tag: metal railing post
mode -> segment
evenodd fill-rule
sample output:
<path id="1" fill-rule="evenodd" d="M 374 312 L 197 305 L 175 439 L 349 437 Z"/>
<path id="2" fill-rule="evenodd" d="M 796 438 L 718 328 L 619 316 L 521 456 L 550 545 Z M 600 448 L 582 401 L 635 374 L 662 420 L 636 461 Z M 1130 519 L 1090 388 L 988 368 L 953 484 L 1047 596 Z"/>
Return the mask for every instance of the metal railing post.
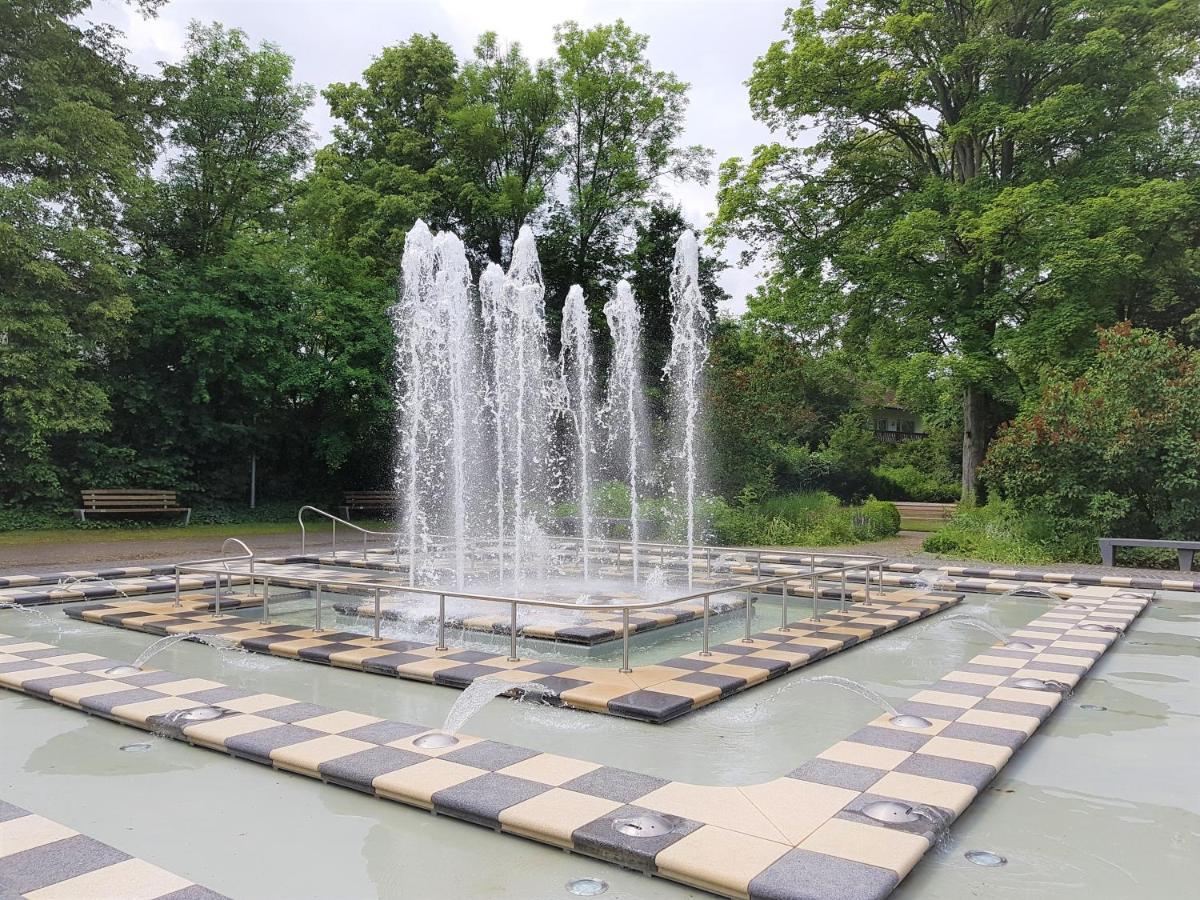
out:
<path id="1" fill-rule="evenodd" d="M 379 640 L 381 631 L 381 589 L 377 586 L 374 590 L 374 622 L 373 635 L 374 639 Z"/>
<path id="2" fill-rule="evenodd" d="M 703 599 L 703 621 L 702 644 L 701 656 L 710 656 L 709 644 L 710 640 L 710 595 L 706 593 Z"/>
<path id="3" fill-rule="evenodd" d="M 812 605 L 813 613 L 812 618 L 817 621 L 820 621 L 820 617 L 818 593 L 818 575 L 814 572 L 811 577 L 811 583 Z"/>
<path id="4" fill-rule="evenodd" d="M 221 597 L 222 584 L 221 573 L 218 571 L 215 578 L 214 595 L 214 616 L 219 614 Z"/>
<path id="5" fill-rule="evenodd" d="M 181 578 L 178 566 L 175 566 L 175 573 L 174 598 L 174 605 L 177 607 L 181 605 Z"/>
<path id="6" fill-rule="evenodd" d="M 752 627 L 752 608 L 754 595 L 752 591 L 747 598 L 744 606 L 745 612 L 745 635 L 741 642 L 745 643 L 752 643 L 751 631 Z"/>
<path id="7" fill-rule="evenodd" d="M 846 608 L 847 592 L 847 577 L 845 565 L 843 565 L 841 573 L 841 589 L 839 607 L 839 612 L 845 612 Z"/>
<path id="8" fill-rule="evenodd" d="M 447 648 L 445 644 L 445 594 L 440 594 L 438 600 L 438 620 L 437 643 L 436 650 L 444 652 Z"/>
<path id="9" fill-rule="evenodd" d="M 630 634 L 629 611 L 627 608 L 623 610 L 622 665 L 620 672 L 627 674 L 631 672 L 630 663 Z"/>
<path id="10" fill-rule="evenodd" d="M 367 544 L 367 532 L 363 531 L 363 559 L 364 563 L 368 561 Z"/>
<path id="11" fill-rule="evenodd" d="M 321 585 L 317 582 L 315 590 L 316 595 L 315 618 L 315 625 L 314 630 L 318 632 L 322 630 L 322 600 Z"/>
<path id="12" fill-rule="evenodd" d="M 261 619 L 265 624 L 269 619 L 269 577 L 264 575 L 263 580 L 262 613 Z"/>
<path id="13" fill-rule="evenodd" d="M 511 662 L 519 661 L 517 654 L 517 604 L 515 600 L 511 602 L 510 623 L 510 654 L 507 660 Z"/>
<path id="14" fill-rule="evenodd" d="M 332 542 L 331 553 L 334 559 L 336 559 L 336 543 L 337 521 L 333 519 L 332 536 Z"/>
<path id="15" fill-rule="evenodd" d="M 864 602 L 869 603 L 871 602 L 871 566 L 869 562 L 865 569 L 864 576 L 865 574 L 865 598 Z"/>
<path id="16" fill-rule="evenodd" d="M 788 612 L 789 598 L 788 593 L 789 583 L 785 581 L 781 583 L 782 609 L 782 618 L 781 631 L 789 631 L 788 624 Z"/>

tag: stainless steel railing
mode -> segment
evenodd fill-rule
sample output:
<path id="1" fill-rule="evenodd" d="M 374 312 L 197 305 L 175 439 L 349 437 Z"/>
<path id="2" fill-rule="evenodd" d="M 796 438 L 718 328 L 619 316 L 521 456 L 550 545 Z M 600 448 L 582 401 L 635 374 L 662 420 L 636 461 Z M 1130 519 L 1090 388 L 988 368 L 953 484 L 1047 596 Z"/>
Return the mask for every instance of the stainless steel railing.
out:
<path id="1" fill-rule="evenodd" d="M 604 606 L 605 610 L 620 610 L 622 614 L 622 672 L 630 672 L 630 612 L 665 607 L 696 600 L 703 601 L 702 655 L 709 655 L 711 601 L 714 596 L 735 592 L 761 593 L 767 588 L 780 584 L 782 596 L 782 630 L 788 629 L 788 583 L 807 576 L 811 579 L 812 618 L 820 621 L 820 598 L 819 581 L 822 576 L 840 573 L 843 579 L 838 607 L 844 612 L 848 598 L 845 579 L 846 572 L 864 570 L 866 582 L 866 600 L 870 599 L 870 569 L 879 566 L 881 583 L 884 557 L 846 556 L 822 553 L 822 559 L 845 558 L 845 565 L 817 566 L 815 554 L 809 554 L 810 572 L 790 572 L 761 578 L 761 550 L 756 580 L 722 585 L 665 600 L 645 600 Z M 380 639 L 381 599 L 384 590 L 439 597 L 437 650 L 445 650 L 445 601 L 447 597 L 504 604 L 510 607 L 510 634 L 509 661 L 517 661 L 518 606 L 530 606 L 580 611 L 581 607 L 576 602 L 489 594 L 433 587 L 404 586 L 378 581 L 338 582 L 335 578 L 288 573 L 280 578 L 290 585 L 308 585 L 315 588 L 314 631 L 322 630 L 322 585 L 346 584 L 355 588 L 372 590 L 374 599 L 374 638 Z M 262 619 L 268 619 L 270 575 L 254 569 L 253 552 L 245 556 L 220 558 L 176 565 L 176 601 L 178 605 L 180 575 L 186 573 L 218 573 L 218 591 L 213 615 L 219 615 L 219 575 L 228 573 L 231 587 L 233 574 L 249 578 L 252 593 L 258 580 L 263 582 Z M 748 597 L 745 607 L 745 643 L 752 643 L 752 603 Z M 245 572 L 235 572 L 229 564 L 249 560 Z"/>
<path id="2" fill-rule="evenodd" d="M 181 582 L 180 575 L 182 570 L 203 566 L 220 564 L 222 568 L 211 574 L 215 574 L 214 605 L 215 612 L 219 613 L 221 598 L 221 586 L 222 574 L 226 575 L 231 592 L 233 585 L 233 576 L 229 564 L 248 560 L 249 572 L 253 580 L 255 565 L 255 553 L 241 540 L 230 536 L 222 542 L 220 556 L 206 559 L 187 561 L 175 565 L 174 605 L 179 607 L 181 600 Z M 236 556 L 227 556 L 226 551 L 230 544 L 237 544 L 244 553 Z"/>

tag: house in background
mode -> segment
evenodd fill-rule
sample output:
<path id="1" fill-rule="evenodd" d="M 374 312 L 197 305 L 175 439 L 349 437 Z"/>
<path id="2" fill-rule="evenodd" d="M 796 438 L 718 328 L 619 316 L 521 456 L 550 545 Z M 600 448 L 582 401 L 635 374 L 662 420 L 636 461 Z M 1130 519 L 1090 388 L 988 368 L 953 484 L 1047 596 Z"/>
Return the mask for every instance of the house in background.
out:
<path id="1" fill-rule="evenodd" d="M 921 416 L 906 409 L 896 403 L 895 395 L 889 391 L 879 404 L 869 409 L 869 414 L 874 427 L 874 434 L 877 439 L 889 443 L 900 443 L 910 440 L 926 438 L 926 434 L 923 429 Z"/>

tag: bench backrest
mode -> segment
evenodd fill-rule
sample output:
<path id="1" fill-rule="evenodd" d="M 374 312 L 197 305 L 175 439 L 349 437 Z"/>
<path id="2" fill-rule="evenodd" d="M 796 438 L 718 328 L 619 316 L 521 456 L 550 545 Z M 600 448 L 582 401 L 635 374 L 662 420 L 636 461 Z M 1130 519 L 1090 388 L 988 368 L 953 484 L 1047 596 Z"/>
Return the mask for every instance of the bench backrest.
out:
<path id="1" fill-rule="evenodd" d="M 346 491 L 344 495 L 344 504 L 352 506 L 366 504 L 375 505 L 379 504 L 394 505 L 400 501 L 400 495 L 395 491 Z"/>
<path id="2" fill-rule="evenodd" d="M 948 519 L 954 516 L 958 503 L 914 502 L 901 501 L 894 503 L 903 518 L 916 519 Z"/>
<path id="3" fill-rule="evenodd" d="M 176 491 L 137 489 L 88 489 L 81 492 L 83 508 L 89 510 L 118 510 L 127 509 L 137 511 L 160 509 L 172 509 L 178 506 Z"/>

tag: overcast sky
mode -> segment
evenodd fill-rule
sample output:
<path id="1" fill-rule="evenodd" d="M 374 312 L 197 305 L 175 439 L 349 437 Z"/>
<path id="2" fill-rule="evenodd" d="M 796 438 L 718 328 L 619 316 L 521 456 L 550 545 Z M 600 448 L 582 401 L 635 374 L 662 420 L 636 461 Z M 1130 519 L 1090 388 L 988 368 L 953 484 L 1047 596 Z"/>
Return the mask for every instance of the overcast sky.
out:
<path id="1" fill-rule="evenodd" d="M 714 149 L 716 164 L 731 156 L 748 156 L 756 145 L 771 139 L 769 131 L 750 116 L 745 85 L 755 59 L 779 36 L 787 3 L 764 0 L 594 0 L 309 0 L 171 0 L 154 19 L 145 20 L 120 0 L 97 0 L 89 17 L 114 24 L 125 32 L 134 63 L 152 72 L 160 61 L 176 61 L 181 57 L 189 20 L 216 21 L 243 29 L 254 42 L 268 39 L 295 59 L 295 77 L 320 89 L 329 83 L 354 81 L 383 47 L 406 40 L 413 32 L 434 33 L 453 46 L 461 59 L 470 53 L 479 33 L 493 29 L 506 41 L 519 42 L 530 57 L 547 57 L 553 53 L 553 25 L 571 18 L 586 26 L 623 18 L 631 27 L 650 36 L 648 55 L 655 67 L 670 70 L 691 85 L 685 144 L 703 144 Z M 715 177 L 707 185 L 665 184 L 697 227 L 704 228 L 715 208 Z M 756 282 L 754 271 L 739 271 L 733 258 L 722 283 L 734 299 L 725 310 L 734 314 L 745 309 L 744 297 Z M 332 123 L 325 101 L 319 96 L 309 114 L 320 144 L 326 142 Z"/>

